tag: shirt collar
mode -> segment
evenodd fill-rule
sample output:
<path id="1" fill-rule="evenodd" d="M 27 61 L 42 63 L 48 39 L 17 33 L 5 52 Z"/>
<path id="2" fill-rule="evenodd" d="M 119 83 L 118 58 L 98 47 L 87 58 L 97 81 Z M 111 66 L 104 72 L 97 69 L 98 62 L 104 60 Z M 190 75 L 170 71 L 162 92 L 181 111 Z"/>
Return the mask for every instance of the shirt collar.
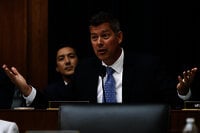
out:
<path id="1" fill-rule="evenodd" d="M 68 84 L 65 80 L 64 83 L 66 86 Z"/>
<path id="2" fill-rule="evenodd" d="M 115 72 L 119 73 L 122 72 L 123 68 L 124 54 L 124 50 L 122 49 L 121 55 L 119 57 L 113 64 L 109 66 L 110 67 L 112 67 L 115 71 Z M 104 62 L 102 60 L 102 65 L 108 67 Z"/>

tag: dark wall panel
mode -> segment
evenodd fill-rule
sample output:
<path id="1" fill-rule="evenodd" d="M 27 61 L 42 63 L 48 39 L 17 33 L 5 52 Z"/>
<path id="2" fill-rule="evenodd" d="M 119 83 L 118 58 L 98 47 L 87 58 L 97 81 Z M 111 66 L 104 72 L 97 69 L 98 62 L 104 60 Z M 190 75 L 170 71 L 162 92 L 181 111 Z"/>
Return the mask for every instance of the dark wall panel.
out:
<path id="1" fill-rule="evenodd" d="M 27 80 L 27 82 L 40 89 L 44 88 L 47 84 L 48 76 L 48 0 L 36 0 L 32 1 L 28 0 L 0 0 L 0 55 L 1 53 L 0 60 L 0 66 L 6 63 L 9 67 L 14 65 Z"/>
<path id="2" fill-rule="evenodd" d="M 197 1 L 166 0 L 148 0 L 140 1 L 118 0 L 103 0 L 99 1 L 95 0 L 84 0 L 86 1 L 78 0 L 58 0 L 60 1 L 53 0 L 49 0 L 49 44 L 53 45 L 49 48 L 50 53 L 53 48 L 59 41 L 66 40 L 71 40 L 81 49 L 81 53 L 83 57 L 90 56 L 93 52 L 90 46 L 89 36 L 88 29 L 88 20 L 91 15 L 98 10 L 106 10 L 111 12 L 120 19 L 123 32 L 124 30 L 124 44 L 132 51 L 142 52 L 154 54 L 163 57 L 163 60 L 168 62 L 172 66 L 179 68 L 180 65 L 185 64 L 189 65 L 194 64 L 199 64 L 199 53 L 197 49 L 199 42 L 200 28 L 199 24 L 200 20 L 200 16 L 198 13 L 199 7 Z M 54 68 L 52 65 L 53 63 L 50 62 L 50 67 Z"/>

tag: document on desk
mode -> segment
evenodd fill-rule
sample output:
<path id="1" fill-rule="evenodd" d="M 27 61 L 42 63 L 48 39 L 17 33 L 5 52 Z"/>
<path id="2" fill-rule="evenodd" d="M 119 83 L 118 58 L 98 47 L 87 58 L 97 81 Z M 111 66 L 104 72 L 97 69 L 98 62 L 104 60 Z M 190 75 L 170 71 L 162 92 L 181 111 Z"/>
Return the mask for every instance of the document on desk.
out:
<path id="1" fill-rule="evenodd" d="M 14 110 L 34 110 L 36 108 L 32 107 L 15 107 Z"/>

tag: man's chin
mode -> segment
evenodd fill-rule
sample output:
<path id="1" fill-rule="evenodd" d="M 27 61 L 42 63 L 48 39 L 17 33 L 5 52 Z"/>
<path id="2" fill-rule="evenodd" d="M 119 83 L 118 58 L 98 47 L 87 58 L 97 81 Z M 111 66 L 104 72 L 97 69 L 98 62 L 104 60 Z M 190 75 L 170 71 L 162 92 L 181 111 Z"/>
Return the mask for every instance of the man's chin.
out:
<path id="1" fill-rule="evenodd" d="M 67 72 L 69 73 L 65 73 L 65 76 L 69 77 L 73 75 L 75 73 L 73 72 Z"/>
<path id="2" fill-rule="evenodd" d="M 106 54 L 102 55 L 98 55 L 97 57 L 101 60 L 106 60 L 108 58 L 104 55 Z"/>

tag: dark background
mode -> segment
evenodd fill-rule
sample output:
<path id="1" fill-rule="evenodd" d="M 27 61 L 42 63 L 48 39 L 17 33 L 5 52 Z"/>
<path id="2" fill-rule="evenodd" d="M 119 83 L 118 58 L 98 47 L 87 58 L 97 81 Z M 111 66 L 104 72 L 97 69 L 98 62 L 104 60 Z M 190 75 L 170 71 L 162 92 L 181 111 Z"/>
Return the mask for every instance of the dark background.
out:
<path id="1" fill-rule="evenodd" d="M 197 1 L 167 0 L 141 0 L 137 1 L 123 0 L 100 0 L 102 1 L 94 0 L 49 0 L 49 46 L 49 81 L 51 82 L 56 77 L 55 70 L 55 49 L 56 45 L 64 41 L 68 41 L 72 42 L 77 46 L 80 53 L 80 57 L 83 58 L 94 55 L 90 45 L 88 26 L 88 21 L 91 15 L 99 10 L 103 10 L 111 12 L 120 20 L 122 29 L 124 33 L 124 45 L 129 48 L 129 52 L 142 52 L 160 56 L 167 62 L 174 67 L 173 71 L 177 74 L 186 68 L 180 69 L 180 66 L 186 66 L 189 68 L 195 65 L 199 65 L 200 52 L 199 54 L 198 49 L 200 30 L 200 16 L 198 12 L 199 8 Z"/>

